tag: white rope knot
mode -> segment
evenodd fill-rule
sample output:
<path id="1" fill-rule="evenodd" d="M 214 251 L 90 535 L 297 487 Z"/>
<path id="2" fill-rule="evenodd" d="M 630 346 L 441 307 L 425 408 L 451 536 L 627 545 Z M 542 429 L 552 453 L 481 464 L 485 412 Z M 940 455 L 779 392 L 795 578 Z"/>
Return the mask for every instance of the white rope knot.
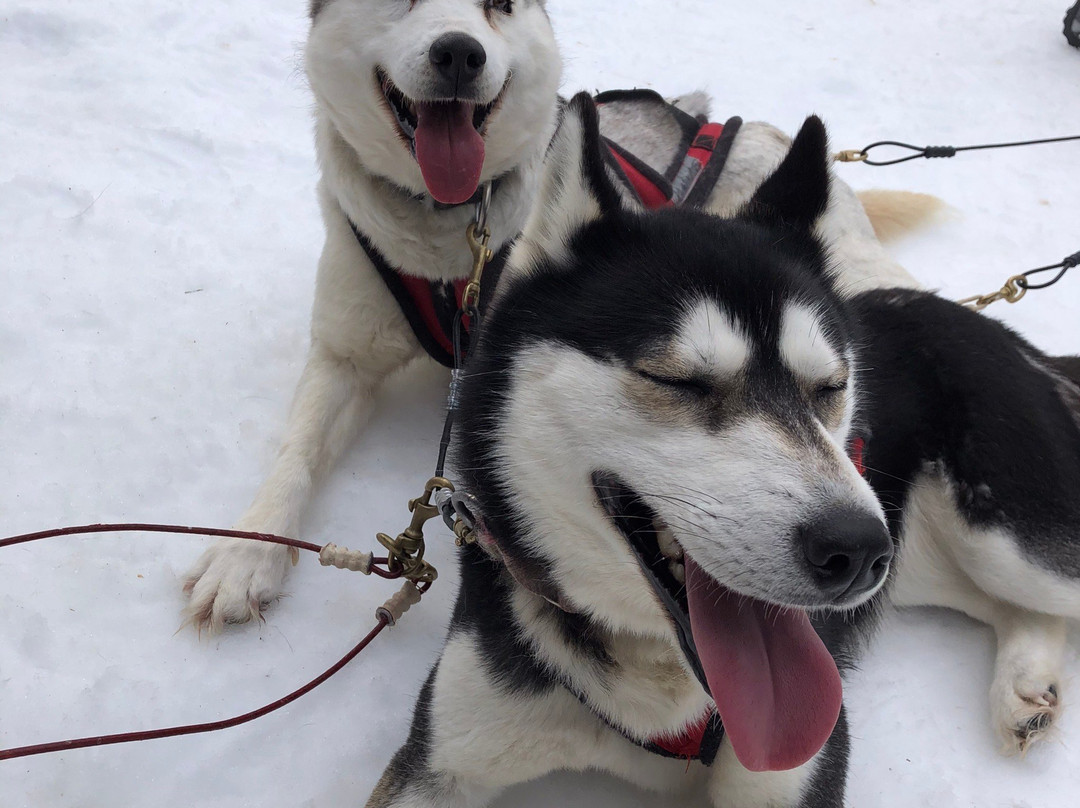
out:
<path id="1" fill-rule="evenodd" d="M 383 605 L 376 610 L 376 618 L 380 620 L 385 619 L 389 626 L 394 626 L 397 622 L 410 607 L 420 602 L 422 591 L 411 581 L 406 581 L 398 592 L 389 598 Z"/>
<path id="2" fill-rule="evenodd" d="M 371 573 L 373 555 L 369 552 L 361 552 L 338 546 L 332 543 L 328 543 L 319 551 L 319 561 L 324 566 L 333 566 L 340 569 L 360 572 L 366 575 Z"/>

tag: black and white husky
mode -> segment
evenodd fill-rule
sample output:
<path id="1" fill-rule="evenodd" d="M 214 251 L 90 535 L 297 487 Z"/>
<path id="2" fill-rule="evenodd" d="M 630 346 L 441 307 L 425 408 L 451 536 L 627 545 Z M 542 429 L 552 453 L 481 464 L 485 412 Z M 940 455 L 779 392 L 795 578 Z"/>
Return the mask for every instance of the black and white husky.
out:
<path id="1" fill-rule="evenodd" d="M 820 120 L 809 118 L 780 166 L 737 215 L 725 219 L 694 211 L 639 212 L 625 207 L 601 160 L 596 111 L 587 96 L 573 100 L 551 150 L 538 206 L 519 242 L 466 372 L 458 431 L 458 478 L 477 501 L 481 540 L 464 551 L 461 590 L 444 651 L 421 692 L 410 735 L 379 783 L 368 806 L 480 806 L 503 788 L 557 769 L 601 769 L 654 789 L 696 789 L 717 806 L 842 806 L 848 747 L 838 674 L 850 666 L 887 590 L 898 603 L 949 605 L 995 625 L 1000 645 L 993 703 L 999 730 L 1016 747 L 1046 728 L 1058 706 L 1063 616 L 1080 618 L 1080 360 L 1049 358 L 994 321 L 916 289 L 876 290 L 845 299 L 835 292 L 835 263 L 814 231 L 830 200 L 825 135 Z"/>

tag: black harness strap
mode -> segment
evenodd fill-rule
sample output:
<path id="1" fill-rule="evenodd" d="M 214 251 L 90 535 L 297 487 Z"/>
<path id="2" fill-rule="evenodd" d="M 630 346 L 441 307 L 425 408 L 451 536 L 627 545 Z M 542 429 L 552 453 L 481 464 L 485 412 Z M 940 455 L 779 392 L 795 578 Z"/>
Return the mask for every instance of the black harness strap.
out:
<path id="1" fill-rule="evenodd" d="M 714 710 L 710 716 L 704 733 L 696 753 L 677 752 L 650 740 L 642 741 L 632 735 L 619 725 L 613 722 L 591 704 L 585 695 L 575 690 L 568 681 L 558 676 L 560 683 L 586 707 L 601 723 L 633 744 L 651 753 L 665 757 L 686 760 L 695 760 L 708 767 L 714 762 L 725 736 L 725 729 L 719 714 Z"/>
<path id="2" fill-rule="evenodd" d="M 722 133 L 716 140 L 712 148 L 713 155 L 694 185 L 684 202 L 687 207 L 700 208 L 705 206 L 726 164 L 734 140 L 742 124 L 742 119 L 738 116 L 733 116 L 724 123 Z"/>
<path id="3" fill-rule="evenodd" d="M 355 237 L 395 300 L 422 348 L 434 359 L 446 367 L 454 368 L 452 348 L 454 336 L 454 319 L 460 304 L 461 288 L 467 279 L 463 278 L 455 282 L 439 281 L 424 282 L 414 276 L 407 279 L 401 272 L 393 268 L 365 234 L 350 220 L 350 225 Z M 497 252 L 487 266 L 481 281 L 480 308 L 483 313 L 504 267 L 510 248 L 509 242 Z M 423 291 L 435 322 L 425 321 L 416 293 L 422 282 L 425 287 Z M 433 326 L 438 327 L 439 334 L 433 333 Z M 467 331 L 472 324 L 466 324 Z"/>

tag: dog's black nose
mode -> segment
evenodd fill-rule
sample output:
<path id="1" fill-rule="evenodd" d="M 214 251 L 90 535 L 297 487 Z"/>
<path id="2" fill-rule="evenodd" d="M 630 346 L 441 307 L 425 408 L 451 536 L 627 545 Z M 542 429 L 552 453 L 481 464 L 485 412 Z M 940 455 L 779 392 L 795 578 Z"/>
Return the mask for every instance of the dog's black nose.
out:
<path id="1" fill-rule="evenodd" d="M 893 555 L 893 543 L 884 525 L 876 518 L 851 511 L 838 511 L 827 515 L 799 528 L 799 537 L 813 575 L 824 593 L 833 598 L 854 596 L 870 590 L 880 582 L 887 572 L 889 563 Z"/>
<path id="2" fill-rule="evenodd" d="M 481 43 L 469 35 L 459 32 L 452 32 L 440 36 L 431 46 L 429 53 L 429 60 L 439 75 L 448 81 L 455 92 L 478 77 L 486 62 L 486 53 Z"/>

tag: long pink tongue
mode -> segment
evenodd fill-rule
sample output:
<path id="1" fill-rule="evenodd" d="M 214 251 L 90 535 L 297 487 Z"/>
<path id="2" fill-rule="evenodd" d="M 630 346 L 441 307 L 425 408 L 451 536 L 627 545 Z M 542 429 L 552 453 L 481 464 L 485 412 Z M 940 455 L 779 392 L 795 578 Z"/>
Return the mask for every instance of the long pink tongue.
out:
<path id="1" fill-rule="evenodd" d="M 477 189 L 483 165 L 485 150 L 484 141 L 473 125 L 474 105 L 460 101 L 417 104 L 417 124 L 414 137 L 416 158 L 429 192 L 435 200 L 445 204 L 457 204 L 467 201 Z"/>
<path id="2" fill-rule="evenodd" d="M 718 584 L 687 557 L 685 561 L 691 632 L 717 708 L 738 761 L 751 772 L 792 769 L 811 759 L 824 745 L 835 725 L 841 707 L 842 687 L 836 665 L 805 614 L 798 610 L 781 610 L 756 600 L 740 596 Z"/>

